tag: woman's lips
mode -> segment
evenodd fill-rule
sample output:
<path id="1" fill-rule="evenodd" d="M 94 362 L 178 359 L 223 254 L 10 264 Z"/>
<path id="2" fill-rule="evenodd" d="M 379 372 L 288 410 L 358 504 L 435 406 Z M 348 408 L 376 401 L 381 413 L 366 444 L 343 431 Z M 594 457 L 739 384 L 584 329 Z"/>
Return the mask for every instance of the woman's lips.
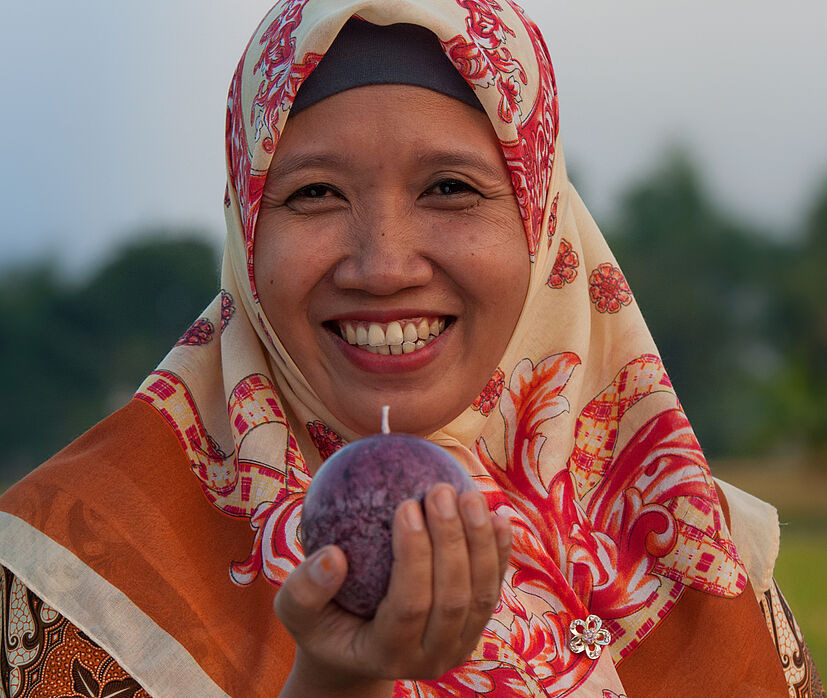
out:
<path id="1" fill-rule="evenodd" d="M 335 323 L 337 331 L 328 327 L 338 349 L 360 369 L 377 373 L 389 373 L 413 371 L 432 361 L 440 351 L 445 337 L 452 329 L 452 319 L 444 316 L 433 316 L 396 320 L 386 323 L 352 320 L 340 320 Z"/>

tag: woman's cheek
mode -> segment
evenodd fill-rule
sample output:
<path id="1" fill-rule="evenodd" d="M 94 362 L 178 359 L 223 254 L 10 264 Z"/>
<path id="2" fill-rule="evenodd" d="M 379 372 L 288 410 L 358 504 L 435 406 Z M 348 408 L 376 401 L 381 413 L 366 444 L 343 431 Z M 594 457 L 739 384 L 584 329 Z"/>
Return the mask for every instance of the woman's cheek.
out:
<path id="1" fill-rule="evenodd" d="M 478 209 L 457 220 L 451 235 L 461 253 L 465 272 L 479 283 L 483 282 L 489 286 L 516 285 L 521 291 L 521 301 L 527 291 L 531 265 L 525 231 L 516 208 L 516 203 L 502 202 L 489 202 L 493 204 Z"/>

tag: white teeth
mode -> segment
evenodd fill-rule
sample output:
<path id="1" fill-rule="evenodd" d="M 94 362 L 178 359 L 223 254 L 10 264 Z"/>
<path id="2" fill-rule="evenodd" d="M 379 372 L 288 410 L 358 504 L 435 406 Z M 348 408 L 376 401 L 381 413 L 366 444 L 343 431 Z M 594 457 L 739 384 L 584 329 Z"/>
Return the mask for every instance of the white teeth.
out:
<path id="1" fill-rule="evenodd" d="M 346 340 L 349 344 L 353 345 L 357 344 L 357 332 L 354 328 L 352 324 L 349 323 L 345 325 L 345 336 Z"/>
<path id="2" fill-rule="evenodd" d="M 368 333 L 366 328 L 362 325 L 358 325 L 355 332 L 356 336 L 356 344 L 360 345 L 364 345 L 368 344 Z"/>
<path id="3" fill-rule="evenodd" d="M 385 336 L 386 344 L 391 345 L 401 345 L 404 340 L 403 330 L 399 322 L 395 321 L 389 324 L 385 332 Z"/>
<path id="4" fill-rule="evenodd" d="M 436 318 L 432 320 L 422 319 L 415 321 L 404 320 L 391 322 L 386 325 L 374 322 L 366 323 L 359 321 L 340 321 L 340 334 L 349 344 L 357 346 L 372 353 L 387 355 L 397 355 L 411 353 L 435 340 L 446 327 L 445 318 Z"/>
<path id="5" fill-rule="evenodd" d="M 407 323 L 404 328 L 404 341 L 408 343 L 414 343 L 418 338 L 418 334 L 416 326 L 412 323 Z"/>
<path id="6" fill-rule="evenodd" d="M 385 338 L 385 334 L 380 325 L 375 323 L 371 323 L 368 330 L 367 340 L 369 345 L 377 347 L 386 344 Z"/>

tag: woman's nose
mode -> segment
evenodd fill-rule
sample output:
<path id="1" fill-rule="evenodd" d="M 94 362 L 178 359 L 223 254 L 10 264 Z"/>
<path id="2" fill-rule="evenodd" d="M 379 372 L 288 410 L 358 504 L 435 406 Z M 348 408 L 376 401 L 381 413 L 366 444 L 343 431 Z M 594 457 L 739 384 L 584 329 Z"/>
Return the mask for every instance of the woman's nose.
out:
<path id="1" fill-rule="evenodd" d="M 355 224 L 350 236 L 350 249 L 346 257 L 341 260 L 334 271 L 334 283 L 341 289 L 358 290 L 379 296 L 387 296 L 409 288 L 425 286 L 433 277 L 433 266 L 422 248 L 423 237 L 419 234 L 409 216 L 385 216 Z"/>

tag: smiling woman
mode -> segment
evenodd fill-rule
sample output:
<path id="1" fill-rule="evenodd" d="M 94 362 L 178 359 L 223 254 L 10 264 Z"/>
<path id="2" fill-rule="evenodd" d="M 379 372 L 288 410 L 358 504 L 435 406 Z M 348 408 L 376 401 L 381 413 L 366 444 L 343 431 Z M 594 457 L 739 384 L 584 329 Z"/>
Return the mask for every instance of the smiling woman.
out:
<path id="1" fill-rule="evenodd" d="M 259 25 L 232 79 L 227 114 L 227 237 L 219 295 L 144 383 L 131 401 L 0 498 L 3 688 L 9 695 L 460 696 L 786 695 L 816 693 L 820 686 L 793 618 L 771 580 L 779 530 L 772 508 L 722 483 L 716 486 L 619 266 L 567 176 L 558 136 L 557 95 L 548 52 L 536 27 L 512 0 L 281 0 Z M 348 572 L 344 551 L 333 545 L 303 557 L 299 525 L 305 491 L 326 458 L 347 442 L 378 430 L 381 406 L 390 405 L 395 428 L 424 436 L 456 456 L 478 487 L 459 495 L 445 482 L 398 506 L 392 526 L 394 562 L 388 591 L 372 618 L 355 617 L 332 601 Z"/>

